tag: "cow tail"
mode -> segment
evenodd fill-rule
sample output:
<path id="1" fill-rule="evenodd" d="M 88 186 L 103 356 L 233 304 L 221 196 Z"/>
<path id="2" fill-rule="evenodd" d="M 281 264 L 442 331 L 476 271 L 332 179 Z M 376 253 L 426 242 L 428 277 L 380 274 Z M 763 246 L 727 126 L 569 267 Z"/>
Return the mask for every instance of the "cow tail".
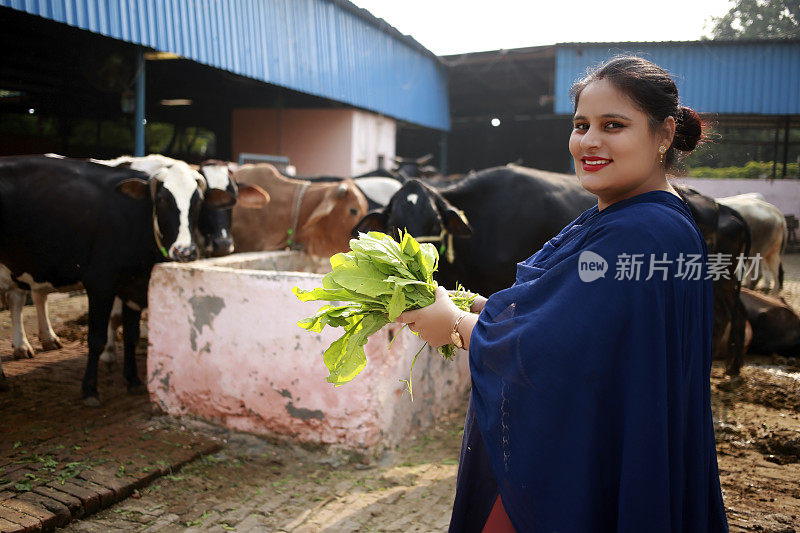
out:
<path id="1" fill-rule="evenodd" d="M 778 284 L 778 289 L 781 290 L 783 289 L 784 277 L 784 270 L 781 262 L 780 264 L 779 262 Z"/>

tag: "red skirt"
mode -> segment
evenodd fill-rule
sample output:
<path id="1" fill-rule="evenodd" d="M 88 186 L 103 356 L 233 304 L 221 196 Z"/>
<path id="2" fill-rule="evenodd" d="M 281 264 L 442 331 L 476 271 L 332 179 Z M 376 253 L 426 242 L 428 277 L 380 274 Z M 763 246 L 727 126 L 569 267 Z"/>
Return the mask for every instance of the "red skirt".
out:
<path id="1" fill-rule="evenodd" d="M 498 495 L 487 520 L 482 530 L 482 533 L 516 533 L 516 532 L 505 511 L 500 496 Z"/>

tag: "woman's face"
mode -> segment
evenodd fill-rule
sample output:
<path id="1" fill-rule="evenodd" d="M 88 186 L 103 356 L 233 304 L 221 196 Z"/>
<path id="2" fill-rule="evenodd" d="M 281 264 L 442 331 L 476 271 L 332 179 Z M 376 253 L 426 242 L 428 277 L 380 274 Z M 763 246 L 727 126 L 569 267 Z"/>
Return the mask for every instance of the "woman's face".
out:
<path id="1" fill-rule="evenodd" d="M 657 135 L 651 131 L 646 114 L 633 105 L 629 98 L 606 80 L 599 80 L 591 83 L 581 92 L 573 122 L 574 127 L 569 142 L 570 151 L 574 159 L 576 172 L 582 186 L 588 191 L 598 196 L 600 208 L 620 200 L 645 192 L 663 187 L 664 179 L 664 169 L 660 162 L 659 145 L 669 147 L 671 135 L 669 124 Z"/>

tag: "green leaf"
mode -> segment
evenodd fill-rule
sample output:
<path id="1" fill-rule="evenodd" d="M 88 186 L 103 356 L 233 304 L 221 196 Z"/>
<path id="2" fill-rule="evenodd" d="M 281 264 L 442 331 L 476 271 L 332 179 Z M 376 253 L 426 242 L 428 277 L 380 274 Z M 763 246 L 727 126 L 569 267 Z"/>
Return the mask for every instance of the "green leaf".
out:
<path id="1" fill-rule="evenodd" d="M 387 235 L 377 232 L 370 232 L 366 235 L 362 235 L 358 240 L 351 240 L 350 244 L 353 251 L 361 252 L 368 255 L 374 261 L 385 263 L 401 269 L 405 269 L 405 265 L 403 259 L 401 250 L 397 242 Z"/>
<path id="2" fill-rule="evenodd" d="M 430 284 L 426 282 L 414 279 L 409 279 L 396 276 L 389 276 L 384 280 L 385 282 L 401 286 L 414 285 L 419 285 L 430 288 Z M 431 289 L 432 292 L 435 292 L 435 289 Z"/>
<path id="3" fill-rule="evenodd" d="M 330 273 L 331 279 L 344 288 L 369 297 L 374 297 L 383 294 L 391 294 L 393 290 L 391 285 L 383 281 L 385 276 L 371 264 L 366 262 L 359 263 L 361 264 L 351 263 L 342 264 L 335 270 Z"/>
<path id="4" fill-rule="evenodd" d="M 405 309 L 405 298 L 402 285 L 396 284 L 390 301 L 388 307 L 388 319 L 390 322 L 395 320 Z"/>
<path id="5" fill-rule="evenodd" d="M 348 300 L 351 294 L 344 290 L 338 289 L 317 288 L 309 290 L 303 290 L 298 287 L 294 287 L 292 291 L 299 300 L 304 302 L 320 300 L 335 301 L 344 301 Z"/>
<path id="6" fill-rule="evenodd" d="M 298 322 L 298 326 L 304 329 L 315 332 L 321 332 L 325 325 L 330 325 L 334 327 L 346 327 L 349 323 L 348 318 L 363 313 L 362 306 L 355 304 L 348 304 L 341 306 L 337 306 L 327 305 L 322 307 L 311 317 L 306 318 Z"/>
<path id="7" fill-rule="evenodd" d="M 433 281 L 432 277 L 434 272 L 437 271 L 438 267 L 439 254 L 435 246 L 430 243 L 424 243 L 420 245 L 420 255 L 425 273 L 425 279 L 429 284 Z"/>
<path id="8" fill-rule="evenodd" d="M 313 332 L 320 332 L 326 325 L 344 328 L 344 334 L 329 346 L 322 356 L 329 373 L 328 381 L 338 386 L 348 382 L 360 373 L 367 364 L 364 347 L 369 337 L 406 310 L 426 307 L 434 302 L 437 285 L 432 277 L 438 266 L 438 251 L 431 243 L 419 243 L 406 231 L 399 244 L 388 235 L 377 232 L 370 232 L 350 241 L 352 251 L 331 257 L 332 271 L 322 278 L 322 287 L 309 290 L 294 287 L 292 291 L 300 301 L 315 301 L 342 302 L 343 305 L 324 305 L 312 316 L 299 321 L 298 326 Z M 468 310 L 475 296 L 459 287 L 458 294 L 453 296 L 454 303 L 461 309 Z M 454 346 L 448 345 L 438 349 L 445 358 L 453 358 Z M 411 392 L 411 377 L 406 382 Z"/>
<path id="9" fill-rule="evenodd" d="M 386 318 L 376 315 L 365 315 L 361 320 L 355 323 L 324 352 L 323 359 L 330 373 L 327 380 L 336 385 L 341 385 L 350 381 L 363 370 L 366 365 L 366 356 L 363 348 L 370 336 L 389 322 Z"/>

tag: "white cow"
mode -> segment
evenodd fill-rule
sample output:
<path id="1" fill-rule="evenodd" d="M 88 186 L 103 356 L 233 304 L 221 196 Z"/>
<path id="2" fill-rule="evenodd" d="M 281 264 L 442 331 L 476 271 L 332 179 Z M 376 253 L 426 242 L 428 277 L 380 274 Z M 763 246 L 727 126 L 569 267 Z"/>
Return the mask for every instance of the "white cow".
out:
<path id="1" fill-rule="evenodd" d="M 758 279 L 753 280 L 748 275 L 743 281 L 743 285 L 752 288 L 759 285 L 769 294 L 778 294 L 782 287 L 782 274 L 781 255 L 785 248 L 788 236 L 787 224 L 784 215 L 776 206 L 766 201 L 761 193 L 748 193 L 729 197 L 717 198 L 717 202 L 732 208 L 739 212 L 748 225 L 751 235 L 750 258 L 760 254 L 761 260 Z"/>

